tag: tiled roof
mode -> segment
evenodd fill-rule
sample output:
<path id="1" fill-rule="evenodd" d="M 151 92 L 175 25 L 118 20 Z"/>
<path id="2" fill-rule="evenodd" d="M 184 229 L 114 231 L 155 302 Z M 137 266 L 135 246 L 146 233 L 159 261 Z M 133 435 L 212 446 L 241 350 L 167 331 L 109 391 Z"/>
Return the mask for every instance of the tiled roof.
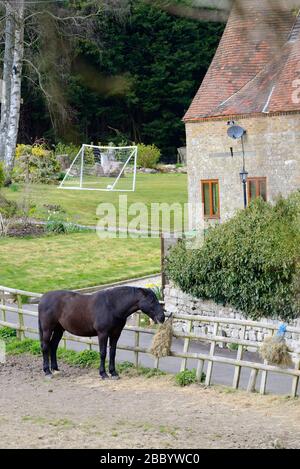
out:
<path id="1" fill-rule="evenodd" d="M 218 49 L 205 78 L 189 109 L 184 117 L 185 121 L 214 117 L 232 115 L 240 115 L 267 112 L 282 112 L 300 110 L 300 103 L 295 102 L 292 98 L 295 93 L 295 80 L 300 78 L 300 17 L 296 18 L 293 12 L 286 5 L 285 0 L 236 0 Z"/>

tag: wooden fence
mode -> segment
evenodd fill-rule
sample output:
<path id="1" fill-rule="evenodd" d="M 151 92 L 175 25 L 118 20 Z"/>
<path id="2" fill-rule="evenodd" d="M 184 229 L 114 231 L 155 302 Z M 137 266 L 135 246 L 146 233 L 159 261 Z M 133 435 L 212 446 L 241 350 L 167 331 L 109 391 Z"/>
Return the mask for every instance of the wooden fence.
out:
<path id="1" fill-rule="evenodd" d="M 172 351 L 170 356 L 181 359 L 180 371 L 186 370 L 188 359 L 197 360 L 196 377 L 200 382 L 205 363 L 207 362 L 205 383 L 208 387 L 211 383 L 213 368 L 215 363 L 234 366 L 234 372 L 232 386 L 236 390 L 239 386 L 242 367 L 250 369 L 250 373 L 247 390 L 252 393 L 256 388 L 257 374 L 261 371 L 260 393 L 265 395 L 268 373 L 272 372 L 292 377 L 292 383 L 290 395 L 296 397 L 300 374 L 300 353 L 291 353 L 295 368 L 286 368 L 270 365 L 266 362 L 262 363 L 243 360 L 244 350 L 250 347 L 258 351 L 261 343 L 245 339 L 246 330 L 254 327 L 270 331 L 268 335 L 273 335 L 277 329 L 275 325 L 253 321 L 211 317 L 198 315 L 174 314 L 173 319 L 187 322 L 187 332 L 174 331 L 173 336 L 183 340 L 183 352 Z M 37 312 L 29 309 L 31 303 L 36 303 L 42 295 L 40 294 L 0 286 L 0 326 L 16 329 L 19 340 L 25 339 L 27 333 L 38 334 L 38 327 L 25 326 L 24 316 L 37 318 Z M 126 325 L 124 330 L 133 331 L 135 336 L 134 345 L 118 345 L 118 349 L 133 352 L 135 356 L 135 366 L 139 366 L 139 354 L 148 354 L 149 350 L 140 346 L 140 334 L 147 334 L 154 335 L 157 330 L 140 326 L 140 316 L 138 312 L 135 325 Z M 97 339 L 80 337 L 65 333 L 62 340 L 66 349 L 68 340 L 88 345 L 89 349 L 98 345 Z M 216 354 L 216 347 L 220 343 L 223 347 L 233 343 L 237 349 L 235 358 L 224 357 Z M 240 338 L 225 337 L 219 332 L 222 325 L 233 325 L 241 329 Z M 213 325 L 213 334 L 198 334 L 192 333 L 194 322 Z M 209 351 L 204 353 L 189 352 L 191 341 L 209 344 Z M 14 313 L 17 317 L 17 322 L 11 322 L 7 320 L 7 313 Z M 300 329 L 288 326 L 287 331 L 300 336 Z M 153 368 L 159 368 L 159 359 L 155 359 Z"/>

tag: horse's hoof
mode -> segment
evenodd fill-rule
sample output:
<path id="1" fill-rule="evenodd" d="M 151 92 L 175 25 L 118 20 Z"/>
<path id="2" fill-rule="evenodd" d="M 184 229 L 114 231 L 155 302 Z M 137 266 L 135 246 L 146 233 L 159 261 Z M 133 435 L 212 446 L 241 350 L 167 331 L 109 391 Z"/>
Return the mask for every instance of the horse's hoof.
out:
<path id="1" fill-rule="evenodd" d="M 56 369 L 58 370 L 52 370 L 52 374 L 55 375 L 59 375 L 61 373 L 60 370 Z"/>
<path id="2" fill-rule="evenodd" d="M 45 375 L 45 379 L 49 379 L 47 380 L 52 379 L 53 375 L 52 377 L 52 373 L 48 373 Z"/>
<path id="3" fill-rule="evenodd" d="M 100 375 L 100 378 L 103 380 L 109 379 L 109 376 L 106 374 L 102 374 L 104 375 Z"/>
<path id="4" fill-rule="evenodd" d="M 119 380 L 120 379 L 119 375 L 111 375 L 111 379 L 114 380 Z"/>

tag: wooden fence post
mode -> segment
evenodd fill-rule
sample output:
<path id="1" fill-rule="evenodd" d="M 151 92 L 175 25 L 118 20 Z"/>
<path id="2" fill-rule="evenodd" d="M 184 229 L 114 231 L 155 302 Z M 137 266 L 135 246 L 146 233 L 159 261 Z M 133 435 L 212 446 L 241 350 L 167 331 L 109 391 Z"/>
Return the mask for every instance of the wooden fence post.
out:
<path id="1" fill-rule="evenodd" d="M 190 338 L 188 337 L 184 339 L 183 354 L 188 352 L 190 340 Z M 181 362 L 180 372 L 181 372 L 186 370 L 187 362 L 187 358 L 183 358 Z M 188 334 L 190 334 L 192 329 L 192 320 L 189 320 L 187 330 Z"/>
<path id="2" fill-rule="evenodd" d="M 88 350 L 91 351 L 92 349 L 92 344 L 90 343 L 88 343 Z M 91 340 L 91 337 L 88 338 Z"/>
<path id="3" fill-rule="evenodd" d="M 291 396 L 293 397 L 297 397 L 297 392 L 299 380 L 299 376 L 294 376 L 292 381 L 292 385 Z M 298 356 L 295 361 L 295 369 L 298 370 L 300 369 L 300 357 Z"/>
<path id="4" fill-rule="evenodd" d="M 264 395 L 266 392 L 267 378 L 268 372 L 263 370 L 261 374 L 260 392 L 260 394 Z M 273 336 L 275 331 L 271 331 L 271 332 L 270 336 L 272 337 Z M 263 361 L 264 364 L 268 364 L 268 361 L 266 360 Z"/>
<path id="5" fill-rule="evenodd" d="M 7 322 L 6 321 L 6 313 L 5 304 L 6 306 L 5 297 L 5 291 L 3 290 L 2 289 L 1 302 L 3 306 L 2 313 L 2 317 L 3 321 Z"/>
<path id="6" fill-rule="evenodd" d="M 205 385 L 208 386 L 210 385 L 211 381 L 213 366 L 213 361 L 212 361 L 208 359 L 207 374 L 206 373 Z M 214 356 L 216 343 L 217 342 L 213 341 L 211 343 L 209 356 L 212 357 Z M 213 336 L 217 336 L 218 330 L 218 322 L 214 323 Z"/>
<path id="7" fill-rule="evenodd" d="M 17 294 L 18 315 L 19 321 L 19 325 L 20 329 L 17 332 L 17 337 L 21 340 L 25 338 L 24 323 L 23 311 L 23 307 L 22 298 L 20 294 Z"/>
<path id="8" fill-rule="evenodd" d="M 204 360 L 202 359 L 198 359 L 198 362 L 196 372 L 196 377 L 197 381 L 201 382 L 203 370 L 204 364 Z"/>
<path id="9" fill-rule="evenodd" d="M 251 371 L 248 384 L 247 391 L 248 392 L 255 392 L 256 388 L 256 382 L 258 373 L 258 369 L 254 368 L 252 368 Z"/>
<path id="10" fill-rule="evenodd" d="M 241 368 L 240 364 L 235 367 L 233 381 L 232 387 L 235 389 L 238 389 L 240 380 Z M 242 360 L 244 346 L 243 345 L 239 345 L 238 348 L 237 355 L 236 359 L 240 361 L 241 360 Z M 242 328 L 242 332 L 241 339 L 243 339 L 245 338 L 246 326 L 243 326 Z"/>

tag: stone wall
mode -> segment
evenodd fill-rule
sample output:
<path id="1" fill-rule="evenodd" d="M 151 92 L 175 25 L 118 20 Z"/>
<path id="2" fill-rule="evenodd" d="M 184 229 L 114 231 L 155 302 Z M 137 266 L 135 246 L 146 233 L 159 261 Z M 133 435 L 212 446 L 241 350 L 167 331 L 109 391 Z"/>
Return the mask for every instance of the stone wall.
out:
<path id="1" fill-rule="evenodd" d="M 220 222 L 224 221 L 233 215 L 237 209 L 243 208 L 243 190 L 239 174 L 242 167 L 242 161 L 241 142 L 230 139 L 227 135 L 227 119 L 216 119 L 186 124 L 187 146 L 187 161 L 189 184 L 189 201 L 191 205 L 190 222 L 190 229 L 201 229 L 205 227 L 203 216 L 201 190 L 201 180 L 208 179 L 219 179 L 220 197 Z M 267 194 L 268 200 L 273 201 L 280 193 L 285 197 L 291 192 L 300 189 L 300 113 L 268 116 L 237 118 L 237 123 L 245 128 L 247 132 L 245 139 L 246 168 L 249 173 L 249 177 L 267 177 Z M 230 147 L 233 147 L 234 157 L 230 153 Z"/>
<path id="2" fill-rule="evenodd" d="M 207 301 L 196 299 L 176 288 L 171 283 L 165 286 L 164 294 L 165 306 L 167 312 L 181 314 L 198 314 L 204 316 L 219 318 L 244 319 L 246 318 L 238 311 L 230 307 L 225 307 L 218 305 L 212 301 Z M 262 342 L 266 336 L 270 334 L 270 330 L 259 327 L 248 327 L 245 334 L 245 339 L 248 340 Z M 222 324 L 220 333 L 226 337 L 241 338 L 242 330 L 241 326 Z M 207 323 L 208 324 L 194 322 L 194 328 L 192 332 L 196 334 L 213 334 L 213 324 Z M 300 352 L 300 335 L 292 333 L 286 333 L 287 342 L 293 351 Z M 173 327 L 177 330 L 185 332 L 187 327 L 187 322 L 176 320 Z M 259 322 L 266 324 L 266 323 L 273 324 L 277 327 L 282 322 L 270 319 L 264 319 Z M 300 318 L 288 324 L 300 329 Z"/>

